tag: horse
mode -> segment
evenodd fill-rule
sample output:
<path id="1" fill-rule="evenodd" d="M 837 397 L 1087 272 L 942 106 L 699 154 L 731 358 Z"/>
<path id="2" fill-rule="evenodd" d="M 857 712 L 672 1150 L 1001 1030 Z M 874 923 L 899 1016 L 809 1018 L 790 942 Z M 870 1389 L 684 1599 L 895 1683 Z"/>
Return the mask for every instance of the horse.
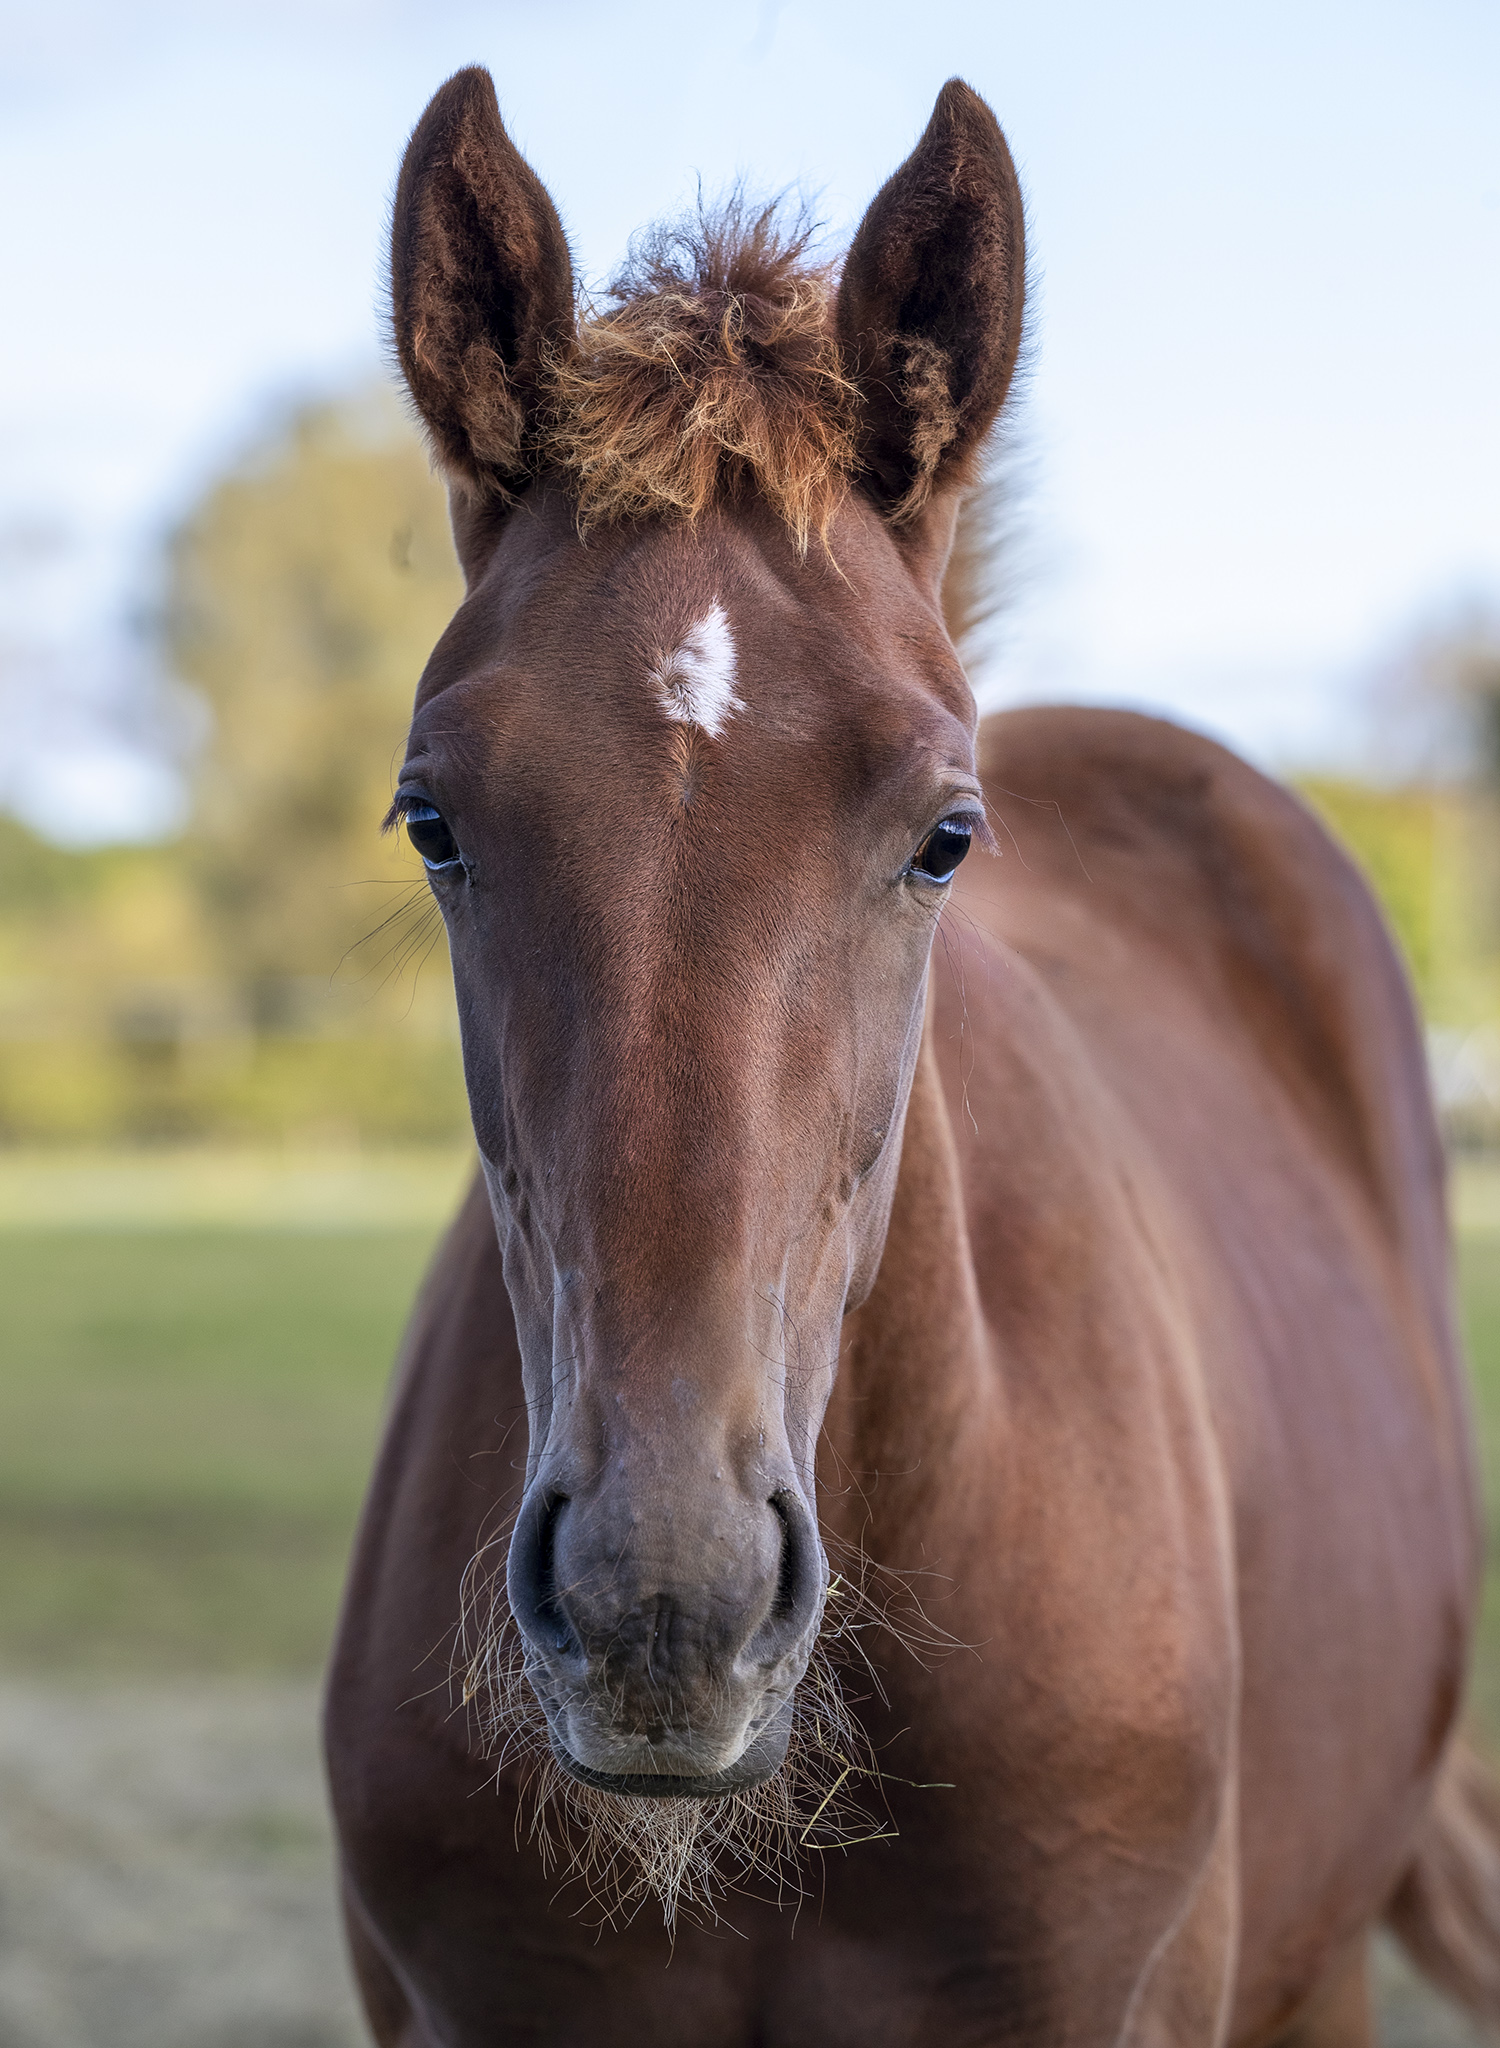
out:
<path id="1" fill-rule="evenodd" d="M 585 2042 L 675 2048 L 906 2048 L 984 2043 L 1367 2048 L 1371 1931 L 1390 1924 L 1433 1980 L 1482 2016 L 1500 2017 L 1500 1795 L 1457 1729 L 1482 1551 L 1470 1422 L 1453 1321 L 1442 1158 L 1408 986 L 1364 883 L 1297 799 L 1206 738 L 1124 711 L 1034 708 L 980 720 L 943 611 L 955 530 L 983 471 L 1021 349 L 1026 244 L 1018 176 L 992 111 L 955 79 L 833 269 L 797 224 L 738 200 L 640 240 L 608 300 L 579 302 L 559 214 L 504 130 L 489 74 L 471 68 L 441 87 L 410 139 L 394 204 L 390 281 L 399 365 L 447 482 L 466 595 L 423 674 L 394 805 L 446 922 L 480 1170 L 415 1307 L 358 1536 L 326 1694 L 326 1748 L 349 1943 L 371 2030 L 382 2048 Z"/>

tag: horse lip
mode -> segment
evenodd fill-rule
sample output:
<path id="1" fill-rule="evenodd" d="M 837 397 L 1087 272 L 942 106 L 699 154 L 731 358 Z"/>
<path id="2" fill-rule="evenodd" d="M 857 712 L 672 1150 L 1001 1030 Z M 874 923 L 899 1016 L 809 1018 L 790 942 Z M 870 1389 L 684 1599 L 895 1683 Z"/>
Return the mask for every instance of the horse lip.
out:
<path id="1" fill-rule="evenodd" d="M 702 1800 L 723 1797 L 752 1788 L 774 1775 L 784 1760 L 791 1729 L 792 1707 L 788 1700 L 764 1725 L 736 1762 L 721 1772 L 700 1776 L 673 1776 L 657 1774 L 614 1774 L 595 1770 L 573 1757 L 549 1726 L 549 1744 L 555 1760 L 568 1775 L 588 1787 L 624 1797 L 654 1799 L 688 1798 Z"/>

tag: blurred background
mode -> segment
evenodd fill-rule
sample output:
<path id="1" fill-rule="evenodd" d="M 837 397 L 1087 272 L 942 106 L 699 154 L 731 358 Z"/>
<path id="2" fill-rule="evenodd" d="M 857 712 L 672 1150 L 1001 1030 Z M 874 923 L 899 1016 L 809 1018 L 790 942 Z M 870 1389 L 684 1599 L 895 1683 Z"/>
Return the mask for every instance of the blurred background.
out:
<path id="1" fill-rule="evenodd" d="M 1028 186 L 1034 268 L 1030 368 L 1005 457 L 1007 602 L 973 665 L 985 703 L 1081 698 L 1158 709 L 1215 733 L 1298 786 L 1364 865 L 1392 921 L 1423 1010 L 1454 1172 L 1460 1279 L 1492 1496 L 1500 1504 L 1500 412 L 1500 17 L 1490 0 L 1274 0 L 1253 10 L 1179 4 L 749 1 L 737 8 L 395 0 L 0 2 L 0 276 L 0 1131 L 0 2048 L 325 2048 L 360 2040 L 338 1946 L 314 1738 L 317 1678 L 404 1309 L 467 1171 L 466 1120 L 443 936 L 411 856 L 380 836 L 415 678 L 458 593 L 441 494 L 387 376 L 380 281 L 387 208 L 404 139 L 436 84 L 465 61 L 492 67 L 508 124 L 557 199 L 584 278 L 604 284 L 634 228 L 732 183 L 805 195 L 838 249 L 956 71 L 996 106 Z M 1455 2043 L 1467 2035 L 1381 1956 L 1387 2040 Z M 1500 1745 L 1500 1577 L 1475 1673 L 1474 1715 Z"/>

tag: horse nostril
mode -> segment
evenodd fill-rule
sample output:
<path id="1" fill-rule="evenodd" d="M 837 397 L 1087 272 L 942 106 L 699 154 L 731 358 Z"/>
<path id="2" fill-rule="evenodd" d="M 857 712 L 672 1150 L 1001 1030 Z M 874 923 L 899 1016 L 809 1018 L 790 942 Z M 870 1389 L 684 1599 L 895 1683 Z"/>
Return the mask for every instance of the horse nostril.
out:
<path id="1" fill-rule="evenodd" d="M 776 1592 L 771 1617 L 774 1622 L 781 1622 L 791 1617 L 794 1609 L 797 1584 L 797 1541 L 794 1523 L 788 1505 L 788 1496 L 783 1492 L 771 1497 L 768 1504 L 781 1525 L 781 1539 Z"/>
<path id="2" fill-rule="evenodd" d="M 579 1646 L 562 1601 L 556 1574 L 558 1526 L 569 1497 L 549 1493 L 524 1509 L 512 1539 L 507 1570 L 508 1591 L 512 1612 L 523 1633 L 538 1645 L 564 1655 L 577 1650 Z"/>
<path id="3" fill-rule="evenodd" d="M 768 1504 L 781 1525 L 781 1545 L 773 1607 L 757 1636 L 759 1645 L 785 1645 L 797 1638 L 812 1623 L 821 1602 L 824 1576 L 822 1550 L 814 1523 L 799 1493 L 786 1487 L 770 1498 Z"/>
<path id="4" fill-rule="evenodd" d="M 538 1614 L 548 1623 L 557 1653 L 564 1654 L 574 1646 L 574 1638 L 561 1605 L 556 1576 L 556 1554 L 558 1525 L 568 1497 L 559 1495 L 550 1500 L 539 1534 L 537 1570 Z"/>

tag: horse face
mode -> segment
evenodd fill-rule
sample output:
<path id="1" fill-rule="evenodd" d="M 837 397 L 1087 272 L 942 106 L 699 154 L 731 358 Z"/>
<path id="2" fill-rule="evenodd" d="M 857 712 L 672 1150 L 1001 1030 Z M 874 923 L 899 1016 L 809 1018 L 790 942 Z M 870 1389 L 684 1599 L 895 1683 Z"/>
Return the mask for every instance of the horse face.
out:
<path id="1" fill-rule="evenodd" d="M 656 524 L 581 545 L 560 492 L 509 523 L 426 678 L 399 792 L 448 923 L 473 1115 L 521 1336 L 531 1420 L 528 1496 L 512 1549 L 510 1593 L 562 1754 L 601 1777 L 718 1778 L 751 1752 L 772 1764 L 819 1619 L 825 1578 L 813 1504 L 813 1451 L 837 1361 L 841 1316 L 869 1290 L 883 1245 L 935 925 L 958 861 L 985 827 L 972 756 L 972 701 L 940 624 L 874 511 L 853 502 L 833 534 L 834 560 L 801 557 L 773 519 L 716 517 L 692 530 Z"/>
<path id="2" fill-rule="evenodd" d="M 527 1485 L 508 1560 L 509 1599 L 560 1762 L 585 1782 L 640 1795 L 716 1794 L 774 1771 L 821 1614 L 826 1578 L 814 1507 L 813 1453 L 837 1362 L 841 1319 L 873 1284 L 889 1217 L 936 923 L 957 861 L 986 830 L 972 753 L 974 705 L 942 625 L 937 594 L 964 456 L 992 419 L 1013 363 L 1019 316 L 1019 211 L 1004 145 L 981 102 L 950 86 L 918 151 L 881 195 L 854 246 L 826 336 L 805 317 L 814 280 L 757 245 L 715 255 L 727 277 L 638 299 L 639 333 L 612 369 L 631 310 L 598 343 L 603 376 L 560 380 L 572 296 L 556 214 L 501 130 L 487 78 L 464 73 L 439 95 L 412 141 L 398 194 L 393 269 L 402 364 L 454 481 L 454 524 L 470 592 L 424 675 L 397 802 L 448 922 L 470 1100 L 522 1348 L 530 1427 Z M 683 451 L 711 411 L 715 489 L 683 517 Z M 804 512 L 841 448 L 860 485 L 825 492 L 812 546 Z M 598 472 L 615 465 L 615 512 L 579 536 Z M 900 323 L 920 300 L 954 331 L 910 333 Z M 862 394 L 836 368 L 835 319 L 845 360 L 875 364 Z M 596 443 L 557 428 L 571 391 Z M 684 357 L 703 386 L 683 412 Z"/>

